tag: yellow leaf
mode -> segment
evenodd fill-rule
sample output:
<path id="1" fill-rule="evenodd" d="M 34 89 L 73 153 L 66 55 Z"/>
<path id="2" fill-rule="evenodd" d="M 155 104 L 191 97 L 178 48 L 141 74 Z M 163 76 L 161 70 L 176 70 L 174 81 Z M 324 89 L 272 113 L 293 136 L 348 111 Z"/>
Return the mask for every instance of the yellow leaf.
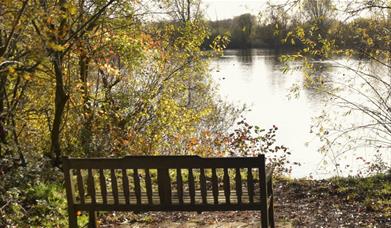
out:
<path id="1" fill-rule="evenodd" d="M 373 45 L 373 39 L 369 37 L 367 40 L 367 44 L 370 46 Z"/>
<path id="2" fill-rule="evenodd" d="M 77 12 L 77 8 L 75 6 L 71 5 L 68 9 L 68 10 L 71 15 L 75 15 Z"/>
<path id="3" fill-rule="evenodd" d="M 49 48 L 53 50 L 59 52 L 63 52 L 61 51 L 65 50 L 65 47 L 61 45 L 56 44 L 52 42 L 49 42 L 48 45 Z"/>
<path id="4" fill-rule="evenodd" d="M 23 75 L 23 78 L 28 81 L 29 80 L 31 80 L 31 78 L 30 74 L 27 74 L 27 73 Z"/>
<path id="5" fill-rule="evenodd" d="M 15 68 L 11 67 L 9 67 L 8 70 L 9 73 L 11 74 L 15 73 Z"/>

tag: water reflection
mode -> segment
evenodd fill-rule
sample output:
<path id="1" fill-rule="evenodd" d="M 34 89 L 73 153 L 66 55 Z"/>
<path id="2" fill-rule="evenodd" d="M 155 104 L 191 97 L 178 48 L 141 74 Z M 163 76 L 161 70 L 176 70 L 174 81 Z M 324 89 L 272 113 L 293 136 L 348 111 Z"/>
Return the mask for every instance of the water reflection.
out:
<path id="1" fill-rule="evenodd" d="M 312 158 L 318 156 L 317 160 L 321 160 L 320 156 L 316 152 L 316 146 L 309 144 L 305 146 L 308 141 L 315 141 L 309 133 L 311 124 L 311 117 L 317 113 L 319 101 L 311 102 L 312 99 L 316 100 L 316 97 L 304 94 L 297 99 L 288 100 L 289 89 L 295 84 L 301 85 L 303 82 L 297 72 L 293 72 L 289 74 L 283 74 L 281 70 L 283 66 L 278 62 L 278 55 L 268 50 L 248 50 L 244 51 L 236 50 L 227 50 L 223 58 L 213 61 L 211 65 L 213 78 L 220 84 L 220 93 L 223 98 L 238 105 L 246 104 L 252 110 L 246 113 L 246 118 L 253 123 L 267 129 L 273 125 L 277 125 L 280 129 L 277 138 L 279 142 L 289 147 L 293 152 L 293 160 L 302 162 L 302 167 L 299 169 L 294 169 L 294 176 L 306 176 L 312 171 L 316 169 L 317 163 L 310 159 L 308 155 Z"/>
<path id="2" fill-rule="evenodd" d="M 252 49 L 241 49 L 237 51 L 236 57 L 238 61 L 239 62 L 243 64 L 247 64 L 251 65 L 253 61 L 253 58 Z"/>

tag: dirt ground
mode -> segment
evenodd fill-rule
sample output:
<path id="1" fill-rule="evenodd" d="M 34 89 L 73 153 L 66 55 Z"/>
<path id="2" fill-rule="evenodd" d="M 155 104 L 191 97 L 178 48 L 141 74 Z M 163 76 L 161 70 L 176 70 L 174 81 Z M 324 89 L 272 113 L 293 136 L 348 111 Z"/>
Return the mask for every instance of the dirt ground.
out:
<path id="1" fill-rule="evenodd" d="M 183 213 L 179 212 L 171 213 L 164 213 L 160 212 L 156 213 L 149 213 L 143 214 L 145 217 L 136 222 L 127 221 L 123 221 L 122 224 L 107 224 L 102 227 L 123 228 L 198 228 L 260 228 L 260 218 L 259 213 L 246 211 L 244 212 L 204 212 L 200 214 L 194 213 Z M 288 228 L 293 227 L 291 223 L 287 222 L 278 222 L 275 227 Z"/>
<path id="2" fill-rule="evenodd" d="M 278 181 L 274 186 L 275 218 L 277 222 L 277 227 L 287 228 L 296 227 L 317 227 L 321 228 L 330 227 L 369 227 L 384 228 L 391 227 L 391 217 L 387 212 L 383 213 L 372 209 L 361 202 L 352 200 L 347 200 L 346 197 L 336 192 L 333 185 L 326 181 L 302 181 L 298 182 Z M 227 212 L 205 212 L 198 214 L 195 212 L 151 212 L 138 214 L 128 213 L 112 213 L 101 218 L 101 227 L 107 227 L 134 228 L 138 227 L 157 228 L 188 228 L 199 227 L 206 228 L 229 227 L 241 227 L 245 228 L 260 227 L 260 212 L 256 211 L 231 211 Z M 387 208 L 383 211 L 390 211 Z"/>

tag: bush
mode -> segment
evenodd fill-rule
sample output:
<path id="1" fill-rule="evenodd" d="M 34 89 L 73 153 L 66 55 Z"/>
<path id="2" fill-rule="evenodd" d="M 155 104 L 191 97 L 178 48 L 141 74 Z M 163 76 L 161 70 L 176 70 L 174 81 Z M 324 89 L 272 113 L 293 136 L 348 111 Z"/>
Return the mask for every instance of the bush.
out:
<path id="1" fill-rule="evenodd" d="M 36 164 L 34 165 L 39 168 L 25 167 L 20 167 L 12 170 L 1 176 L 0 191 L 0 227 L 28 227 L 32 226 L 45 227 L 63 227 L 67 226 L 67 219 L 66 208 L 67 208 L 65 192 L 62 185 L 58 180 L 62 180 L 64 178 L 59 178 L 55 181 L 46 178 L 49 176 L 55 177 L 61 174 L 58 170 L 50 169 L 45 172 L 41 171 L 43 166 Z"/>

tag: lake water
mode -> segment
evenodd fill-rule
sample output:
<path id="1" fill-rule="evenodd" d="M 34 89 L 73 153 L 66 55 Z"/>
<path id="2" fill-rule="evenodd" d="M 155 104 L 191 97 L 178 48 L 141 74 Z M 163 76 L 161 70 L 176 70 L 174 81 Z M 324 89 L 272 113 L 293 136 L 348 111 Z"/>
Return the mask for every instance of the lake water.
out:
<path id="1" fill-rule="evenodd" d="M 335 167 L 329 157 L 334 155 L 323 155 L 317 151 L 321 144 L 317 135 L 311 133 L 311 126 L 314 122 L 313 118 L 321 114 L 325 110 L 329 113 L 333 113 L 333 107 L 328 104 L 328 98 L 312 89 L 305 89 L 301 69 L 292 70 L 288 73 L 283 73 L 283 67 L 279 60 L 279 55 L 269 50 L 251 49 L 253 50 L 226 50 L 224 56 L 212 61 L 210 67 L 211 74 L 219 89 L 219 93 L 224 100 L 239 105 L 246 104 L 250 110 L 243 114 L 250 123 L 267 129 L 274 125 L 278 126 L 277 139 L 277 144 L 282 144 L 288 147 L 292 153 L 291 161 L 301 162 L 301 166 L 293 166 L 292 177 L 308 177 L 321 178 L 339 174 L 334 169 Z M 324 62 L 318 62 L 326 73 L 333 74 L 335 78 L 346 73 L 341 68 L 329 67 L 342 62 L 352 64 L 343 59 Z M 340 164 L 357 164 L 357 154 L 369 158 L 374 155 L 367 154 L 367 150 L 358 149 L 354 154 L 347 154 L 340 158 Z M 292 97 L 290 91 L 295 85 L 301 88 L 299 98 Z M 358 170 L 361 166 L 355 165 L 353 173 Z M 341 174 L 348 175 L 347 170 Z M 384 159 L 390 159 L 389 155 Z"/>

